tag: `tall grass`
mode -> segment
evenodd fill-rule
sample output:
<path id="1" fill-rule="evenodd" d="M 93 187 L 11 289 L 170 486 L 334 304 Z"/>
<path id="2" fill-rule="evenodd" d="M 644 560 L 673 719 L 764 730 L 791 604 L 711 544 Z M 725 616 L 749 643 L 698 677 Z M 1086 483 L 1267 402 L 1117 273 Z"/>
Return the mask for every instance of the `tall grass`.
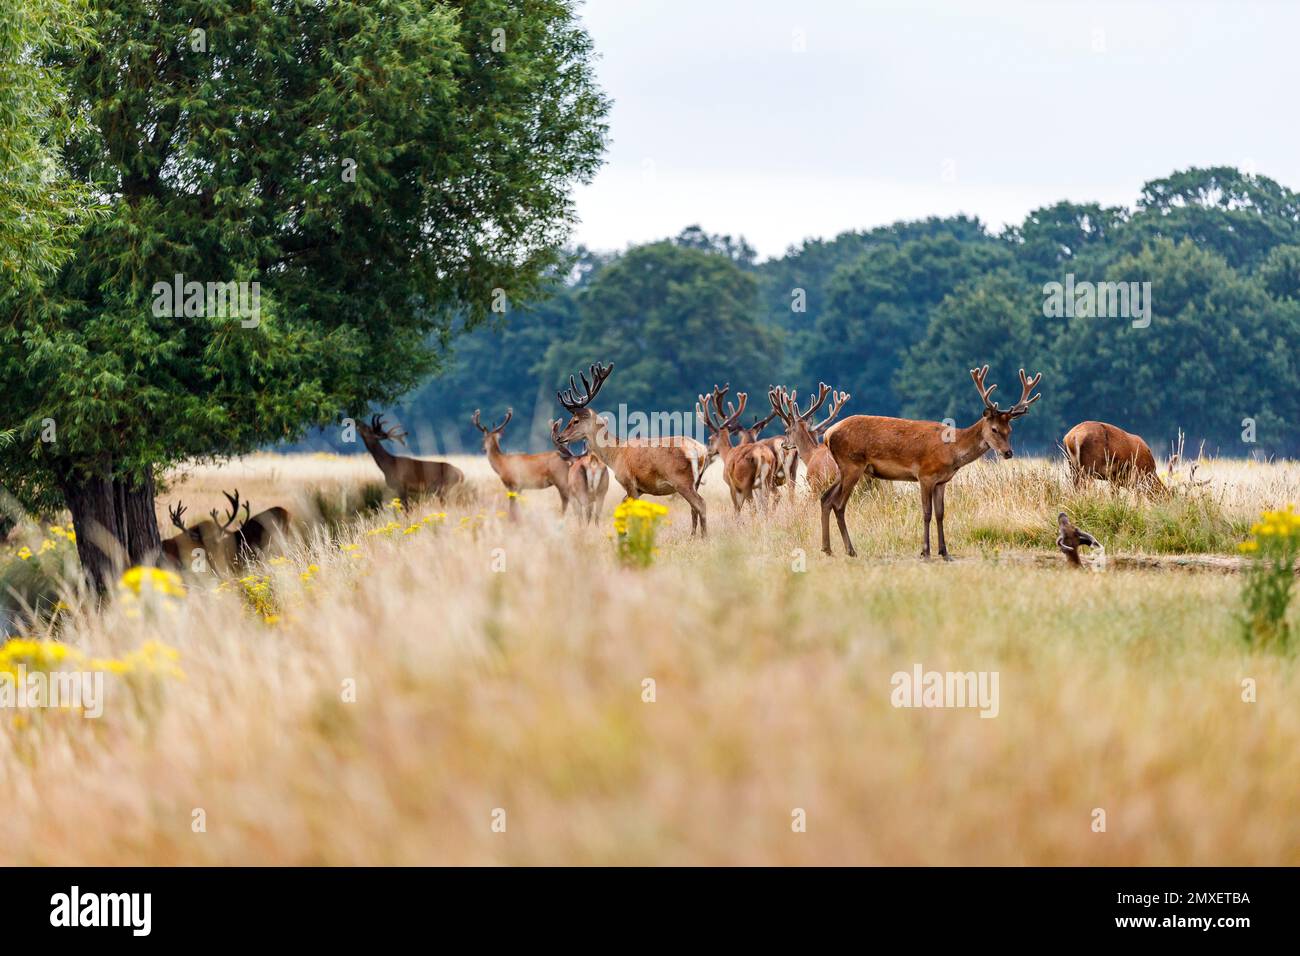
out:
<path id="1" fill-rule="evenodd" d="M 463 460 L 469 485 L 459 501 L 395 516 L 387 509 L 309 533 L 284 559 L 252 569 L 275 603 L 270 616 L 251 606 L 239 583 L 191 578 L 184 599 L 69 606 L 57 634 L 86 657 L 123 658 L 153 639 L 177 649 L 184 678 L 157 682 L 147 704 L 119 689 L 98 721 L 59 711 L 0 715 L 0 862 L 31 864 L 803 863 L 1294 864 L 1300 860 L 1293 782 L 1300 777 L 1300 682 L 1293 658 L 1243 646 L 1236 629 L 1240 576 L 1137 571 L 1096 574 L 978 560 L 988 550 L 1052 547 L 1056 512 L 1064 509 L 1116 550 L 1161 550 L 1181 521 L 1189 542 L 1226 546 L 1238 522 L 1295 494 L 1294 470 L 1214 466 L 1205 496 L 1152 506 L 1100 488 L 1066 491 L 1054 466 L 1033 461 L 969 466 L 948 493 L 949 547 L 967 562 L 919 562 L 920 513 L 915 487 L 880 484 L 849 505 L 849 523 L 863 558 L 821 556 L 817 506 L 809 499 L 735 519 L 715 472 L 706 481 L 711 537 L 691 539 L 689 511 L 674 500 L 653 565 L 632 569 L 618 562 L 609 504 L 599 527 L 560 518 L 555 492 L 526 492 L 517 524 L 504 518 L 505 494 L 480 460 Z M 236 483 L 260 505 L 309 501 L 319 486 L 374 480 L 352 463 L 266 459 L 199 473 L 177 488 L 200 514 Z M 889 677 L 920 662 L 926 669 L 1000 672 L 1000 715 L 982 720 L 971 710 L 894 709 Z M 1106 810 L 1107 832 L 1092 832 L 1093 809 Z M 791 831 L 794 809 L 807 812 L 807 832 Z M 1255 703 L 1243 699 L 1243 680 L 1258 688 Z"/>

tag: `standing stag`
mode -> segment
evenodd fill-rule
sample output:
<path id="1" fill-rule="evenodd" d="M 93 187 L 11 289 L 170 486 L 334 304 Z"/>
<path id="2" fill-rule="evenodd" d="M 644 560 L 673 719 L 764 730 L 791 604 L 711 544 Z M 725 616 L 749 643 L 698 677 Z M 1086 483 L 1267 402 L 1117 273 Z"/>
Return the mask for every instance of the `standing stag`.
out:
<path id="1" fill-rule="evenodd" d="M 1167 491 L 1157 474 L 1157 466 L 1151 449 L 1141 437 L 1104 422 L 1086 421 L 1075 426 L 1064 436 L 1063 443 L 1073 484 L 1078 489 L 1087 478 L 1097 478 L 1120 484 L 1133 485 L 1153 495 L 1161 495 Z"/>
<path id="2" fill-rule="evenodd" d="M 380 415 L 375 415 L 369 424 L 361 423 L 359 429 L 364 442 L 384 476 L 387 487 L 401 500 L 402 506 L 406 509 L 412 496 L 432 492 L 441 502 L 449 490 L 465 481 L 461 470 L 447 462 L 429 461 L 391 454 L 383 446 L 382 442 L 391 439 L 405 445 L 405 433 L 397 428 L 387 429 Z"/>
<path id="3" fill-rule="evenodd" d="M 735 511 L 739 514 L 744 503 L 754 500 L 755 492 L 759 494 L 754 506 L 766 508 L 768 492 L 773 490 L 770 477 L 777 466 L 777 459 L 767 444 L 751 442 L 733 446 L 730 438 L 733 427 L 743 413 L 747 403 L 747 393 L 737 392 L 738 409 L 729 406 L 725 418 L 720 408 L 729 386 L 715 387 L 711 395 L 698 395 L 697 413 L 704 421 L 710 434 L 709 449 L 722 459 L 724 480 L 728 488 Z M 717 411 L 718 421 L 713 420 L 712 411 Z"/>
<path id="4" fill-rule="evenodd" d="M 628 497 L 681 495 L 692 508 L 692 535 L 698 529 L 702 536 L 707 534 L 706 505 L 697 490 L 697 482 L 707 462 L 707 449 L 703 444 L 684 435 L 651 439 L 622 439 L 610 434 L 607 423 L 589 407 L 614 368 L 612 364 L 601 366 L 598 362 L 590 367 L 591 381 L 582 373 L 582 392 L 574 376 L 570 375 L 570 388 L 557 392 L 558 401 L 572 417 L 557 438 L 565 444 L 585 439 L 588 448 L 609 468 Z"/>
<path id="5" fill-rule="evenodd" d="M 825 440 L 839 472 L 839 477 L 821 496 L 822 551 L 831 555 L 829 517 L 834 510 L 847 555 L 856 556 L 845 522 L 845 508 L 854 487 L 864 474 L 885 480 L 919 482 L 925 532 L 921 558 L 930 557 L 930 521 L 933 510 L 938 530 L 938 552 L 945 560 L 949 559 L 944 536 L 944 489 L 959 469 L 980 457 L 991 447 L 1004 458 L 1013 457 L 1010 441 L 1013 420 L 1023 415 L 1041 395 L 1031 394 L 1043 376 L 1039 373 L 1031 380 L 1021 368 L 1022 397 L 1015 405 L 1004 411 L 989 399 L 997 385 L 985 387 L 988 365 L 969 371 L 985 406 L 979 422 L 960 430 L 939 423 L 860 415 L 851 416 L 829 427 Z"/>
<path id="6" fill-rule="evenodd" d="M 609 469 L 589 450 L 581 455 L 575 455 L 566 443 L 559 440 L 559 430 L 561 422 L 557 419 L 551 422 L 551 437 L 562 460 L 566 462 L 569 493 L 575 500 L 575 506 L 588 524 L 598 520 L 609 485 Z"/>
<path id="7" fill-rule="evenodd" d="M 818 443 L 851 395 L 846 392 L 835 392 L 824 383 L 819 383 L 818 398 L 802 413 L 798 407 L 797 392 L 789 392 L 779 387 L 769 390 L 770 404 L 785 426 L 785 439 L 793 444 L 805 466 L 806 478 L 812 491 L 819 493 L 835 482 L 839 476 L 838 468 L 826 445 Z M 827 416 L 818 424 L 810 425 L 809 420 L 822 406 L 828 397 L 832 397 L 832 406 Z"/>
<path id="8" fill-rule="evenodd" d="M 483 434 L 483 449 L 491 466 L 511 495 L 508 500 L 511 517 L 517 517 L 516 500 L 517 494 L 522 491 L 555 487 L 560 496 L 562 514 L 566 513 L 569 500 L 569 485 L 568 464 L 557 451 L 532 454 L 505 454 L 500 447 L 501 435 L 514 414 L 512 408 L 508 408 L 505 417 L 499 425 L 491 428 L 485 427 L 480 420 L 480 410 L 476 409 L 472 416 L 472 422 Z"/>

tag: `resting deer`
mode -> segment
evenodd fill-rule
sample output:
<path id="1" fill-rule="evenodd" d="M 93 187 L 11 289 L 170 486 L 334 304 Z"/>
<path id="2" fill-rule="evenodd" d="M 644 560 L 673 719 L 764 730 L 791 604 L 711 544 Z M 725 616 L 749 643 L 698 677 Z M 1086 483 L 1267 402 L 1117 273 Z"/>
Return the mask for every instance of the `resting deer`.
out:
<path id="1" fill-rule="evenodd" d="M 560 497 L 562 516 L 567 510 L 569 495 L 568 464 L 556 451 L 531 454 L 505 454 L 500 447 L 501 435 L 514 414 L 512 408 L 508 408 L 505 418 L 495 427 L 485 427 L 480 420 L 480 410 L 476 409 L 472 416 L 472 422 L 483 434 L 483 449 L 492 468 L 510 493 L 509 508 L 512 519 L 517 516 L 516 497 L 520 491 L 555 487 Z"/>
<path id="2" fill-rule="evenodd" d="M 1120 484 L 1130 484 L 1158 497 L 1168 491 L 1158 477 L 1156 463 L 1151 449 L 1141 437 L 1104 422 L 1087 421 L 1074 426 L 1065 436 L 1062 443 L 1068 460 L 1072 482 L 1077 489 L 1088 478 L 1097 478 Z"/>
<path id="3" fill-rule="evenodd" d="M 226 573 L 282 544 L 289 527 L 289 512 L 278 505 L 251 517 L 248 502 L 241 503 L 237 488 L 233 495 L 223 492 L 230 505 L 229 513 L 223 522 L 215 508 L 210 513 L 210 518 L 188 527 L 183 520 L 185 506 L 178 502 L 177 507 L 168 509 L 171 522 L 181 532 L 162 542 L 162 553 L 165 561 L 177 567 L 186 567 L 186 559 L 192 559 L 196 550 L 204 552 L 201 556 L 209 567 L 221 573 Z M 231 533 L 230 528 L 238 516 L 242 506 L 244 520 L 239 528 Z"/>
<path id="4" fill-rule="evenodd" d="M 737 392 L 738 409 L 728 405 L 728 414 L 725 418 L 720 409 L 728 387 L 715 387 L 711 394 L 698 396 L 697 412 L 705 423 L 710 434 L 709 447 L 722 460 L 724 480 L 727 484 L 736 513 L 739 514 L 744 503 L 754 500 L 757 491 L 756 507 L 766 507 L 768 491 L 772 490 L 771 476 L 777 465 L 776 456 L 767 444 L 751 442 L 733 446 L 730 438 L 733 427 L 743 413 L 747 403 L 747 393 Z M 715 422 L 712 414 L 716 409 L 719 421 Z"/>
<path id="5" fill-rule="evenodd" d="M 390 454 L 381 443 L 392 438 L 405 446 L 405 433 L 396 427 L 387 429 L 380 415 L 375 415 L 369 424 L 361 423 L 359 427 L 362 439 L 384 476 L 386 485 L 401 501 L 403 509 L 407 509 L 411 497 L 432 492 L 441 502 L 450 490 L 464 481 L 464 474 L 460 469 L 447 462 L 429 461 Z"/>
<path id="6" fill-rule="evenodd" d="M 565 444 L 585 439 L 589 451 L 597 456 L 610 470 L 628 497 L 681 495 L 692 508 L 692 535 L 698 529 L 701 535 L 707 535 L 706 506 L 697 489 L 697 482 L 707 462 L 707 449 L 703 444 L 684 435 L 653 439 L 622 439 L 610 434 L 607 423 L 589 407 L 614 368 L 612 364 L 601 366 L 598 362 L 590 367 L 591 381 L 582 373 L 582 391 L 574 377 L 570 375 L 570 388 L 557 392 L 558 401 L 572 417 L 557 438 Z"/>
<path id="7" fill-rule="evenodd" d="M 557 419 L 551 422 L 551 435 L 561 459 L 567 463 L 567 473 L 569 492 L 576 502 L 575 506 L 588 524 L 598 520 L 609 485 L 609 469 L 589 450 L 581 455 L 575 455 L 566 443 L 559 440 L 559 430 L 561 422 Z"/>
<path id="8" fill-rule="evenodd" d="M 1091 534 L 1076 527 L 1065 512 L 1060 512 L 1058 516 L 1058 532 L 1057 543 L 1058 547 L 1066 557 L 1068 565 L 1082 567 L 1079 551 L 1080 546 L 1086 546 L 1092 548 L 1099 548 L 1099 543 Z"/>
<path id="9" fill-rule="evenodd" d="M 775 464 L 766 489 L 775 497 L 777 493 L 776 489 L 788 484 L 791 499 L 793 502 L 798 465 L 797 451 L 786 440 L 785 435 L 766 439 L 760 439 L 761 432 L 776 416 L 775 409 L 770 414 L 763 418 L 756 417 L 749 427 L 743 427 L 738 423 L 731 428 L 732 435 L 738 438 L 737 445 L 753 443 L 766 445 L 772 453 Z"/>
<path id="10" fill-rule="evenodd" d="M 770 404 L 785 426 L 785 439 L 795 447 L 799 458 L 804 462 L 807 482 L 813 491 L 819 493 L 836 481 L 839 476 L 838 469 L 827 446 L 819 443 L 821 435 L 827 430 L 851 396 L 846 392 L 834 392 L 824 383 L 820 383 L 818 397 L 802 413 L 798 407 L 797 394 L 778 387 L 769 390 Z M 809 420 L 824 404 L 828 396 L 832 398 L 832 406 L 827 416 L 818 424 L 810 425 Z"/>
<path id="11" fill-rule="evenodd" d="M 1030 380 L 1021 368 L 1022 397 L 1010 409 L 1002 410 L 989 397 L 997 386 L 984 387 L 988 366 L 969 371 L 985 406 L 979 421 L 965 429 L 954 429 L 939 423 L 860 415 L 851 416 L 831 426 L 826 434 L 826 442 L 840 475 L 821 497 L 822 551 L 831 555 L 829 517 L 834 510 L 847 555 L 856 556 L 845 522 L 845 508 L 854 487 L 864 474 L 885 480 L 919 482 L 924 526 L 923 558 L 930 557 L 930 522 L 933 511 L 938 528 L 938 554 L 949 560 L 944 534 L 944 489 L 956 472 L 992 448 L 1004 458 L 1013 457 L 1010 441 L 1013 420 L 1025 414 L 1039 394 L 1030 395 L 1041 379 L 1041 372 Z"/>

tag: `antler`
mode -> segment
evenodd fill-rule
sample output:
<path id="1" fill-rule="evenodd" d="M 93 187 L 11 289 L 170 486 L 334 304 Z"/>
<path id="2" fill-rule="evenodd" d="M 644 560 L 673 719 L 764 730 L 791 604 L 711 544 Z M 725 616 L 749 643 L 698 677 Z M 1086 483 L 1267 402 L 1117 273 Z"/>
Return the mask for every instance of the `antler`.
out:
<path id="1" fill-rule="evenodd" d="M 1041 393 L 1029 396 L 1042 378 L 1042 372 L 1037 373 L 1032 380 L 1028 378 L 1023 368 L 1019 369 L 1019 375 L 1022 386 L 1022 395 L 1019 401 L 1008 411 L 1012 417 L 1018 417 L 1024 415 L 1030 406 L 1041 397 Z"/>
<path id="2" fill-rule="evenodd" d="M 720 427 L 730 430 L 737 430 L 739 426 L 737 424 L 747 405 L 747 393 L 743 392 L 737 392 L 736 395 L 739 406 L 734 408 L 729 401 L 727 408 L 728 417 L 725 419 Z"/>
<path id="3" fill-rule="evenodd" d="M 214 523 L 218 525 L 221 531 L 226 531 L 239 515 L 240 507 L 240 496 L 237 488 L 233 494 L 223 492 L 231 506 L 230 515 L 223 523 L 219 517 L 216 508 L 209 511 Z M 245 522 L 249 519 L 250 511 L 249 504 L 245 501 L 242 506 L 245 513 Z"/>
<path id="4" fill-rule="evenodd" d="M 574 455 L 569 448 L 567 443 L 561 441 L 559 436 L 561 421 L 557 419 L 551 421 L 551 437 L 562 459 L 566 461 L 574 460 L 577 456 Z"/>
<path id="5" fill-rule="evenodd" d="M 985 407 L 997 412 L 1001 411 L 996 402 L 991 401 L 990 397 L 992 393 L 998 386 L 994 384 L 986 388 L 984 383 L 990 367 L 986 363 L 980 370 L 971 369 L 970 374 L 980 394 Z"/>
<path id="6" fill-rule="evenodd" d="M 821 408 L 832 391 L 831 387 L 824 382 L 820 382 L 818 388 L 818 395 L 816 401 L 804 412 L 798 416 L 806 421 Z"/>
<path id="7" fill-rule="evenodd" d="M 188 530 L 183 520 L 183 515 L 186 509 L 183 503 L 178 502 L 178 506 L 174 509 L 169 506 L 168 511 L 172 524 L 184 532 Z"/>
<path id="8" fill-rule="evenodd" d="M 789 397 L 785 389 L 779 386 L 769 387 L 768 397 L 775 414 L 779 416 L 784 424 L 789 427 L 795 414 L 789 408 Z"/>
<path id="9" fill-rule="evenodd" d="M 844 392 L 832 392 L 832 404 L 828 415 L 818 424 L 811 429 L 814 435 L 818 434 L 829 426 L 836 417 L 844 405 L 851 397 L 850 393 Z"/>
<path id="10" fill-rule="evenodd" d="M 599 362 L 590 366 L 591 382 L 589 382 L 585 373 L 580 373 L 583 388 L 583 392 L 579 394 L 577 381 L 573 375 L 570 376 L 570 388 L 557 392 L 557 397 L 561 405 L 572 413 L 587 406 L 594 399 L 613 370 L 613 362 L 602 366 Z"/>
<path id="11" fill-rule="evenodd" d="M 755 435 L 759 434 L 777 415 L 775 407 L 768 415 L 762 418 L 756 417 L 748 430 L 752 431 Z M 739 430 L 739 425 L 736 426 L 737 430 Z"/>

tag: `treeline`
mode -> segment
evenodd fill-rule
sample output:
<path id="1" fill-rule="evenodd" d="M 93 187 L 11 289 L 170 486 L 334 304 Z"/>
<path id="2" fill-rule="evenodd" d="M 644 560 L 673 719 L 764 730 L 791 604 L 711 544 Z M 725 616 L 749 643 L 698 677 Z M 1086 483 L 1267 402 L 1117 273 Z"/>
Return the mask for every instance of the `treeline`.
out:
<path id="1" fill-rule="evenodd" d="M 1016 429 L 1018 444 L 1049 449 L 1075 421 L 1099 418 L 1140 433 L 1161 453 L 1181 428 L 1189 445 L 1225 456 L 1300 452 L 1300 196 L 1266 177 L 1218 168 L 1190 170 L 1146 184 L 1132 209 L 1064 202 L 1032 212 L 1022 224 L 994 234 L 969 217 L 915 221 L 808 242 L 762 264 L 745 242 L 689 228 L 675 238 L 608 255 L 576 250 L 545 302 L 510 309 L 496 324 L 456 339 L 443 372 L 395 410 L 423 453 L 477 449 L 479 436 L 468 421 L 474 407 L 496 420 L 512 405 L 516 416 L 506 444 L 516 449 L 546 447 L 548 418 L 559 414 L 553 392 L 572 372 L 598 359 L 618 368 L 602 396 L 602 408 L 689 411 L 699 390 L 726 380 L 765 407 L 770 382 L 810 391 L 822 380 L 853 394 L 846 412 L 973 422 L 982 407 L 966 370 L 987 363 L 1005 404 L 1018 395 L 1017 368 L 1043 372 L 1042 399 Z M 1050 283 L 1060 283 L 1053 308 Z M 1062 289 L 1073 295 L 1062 311 Z"/>

